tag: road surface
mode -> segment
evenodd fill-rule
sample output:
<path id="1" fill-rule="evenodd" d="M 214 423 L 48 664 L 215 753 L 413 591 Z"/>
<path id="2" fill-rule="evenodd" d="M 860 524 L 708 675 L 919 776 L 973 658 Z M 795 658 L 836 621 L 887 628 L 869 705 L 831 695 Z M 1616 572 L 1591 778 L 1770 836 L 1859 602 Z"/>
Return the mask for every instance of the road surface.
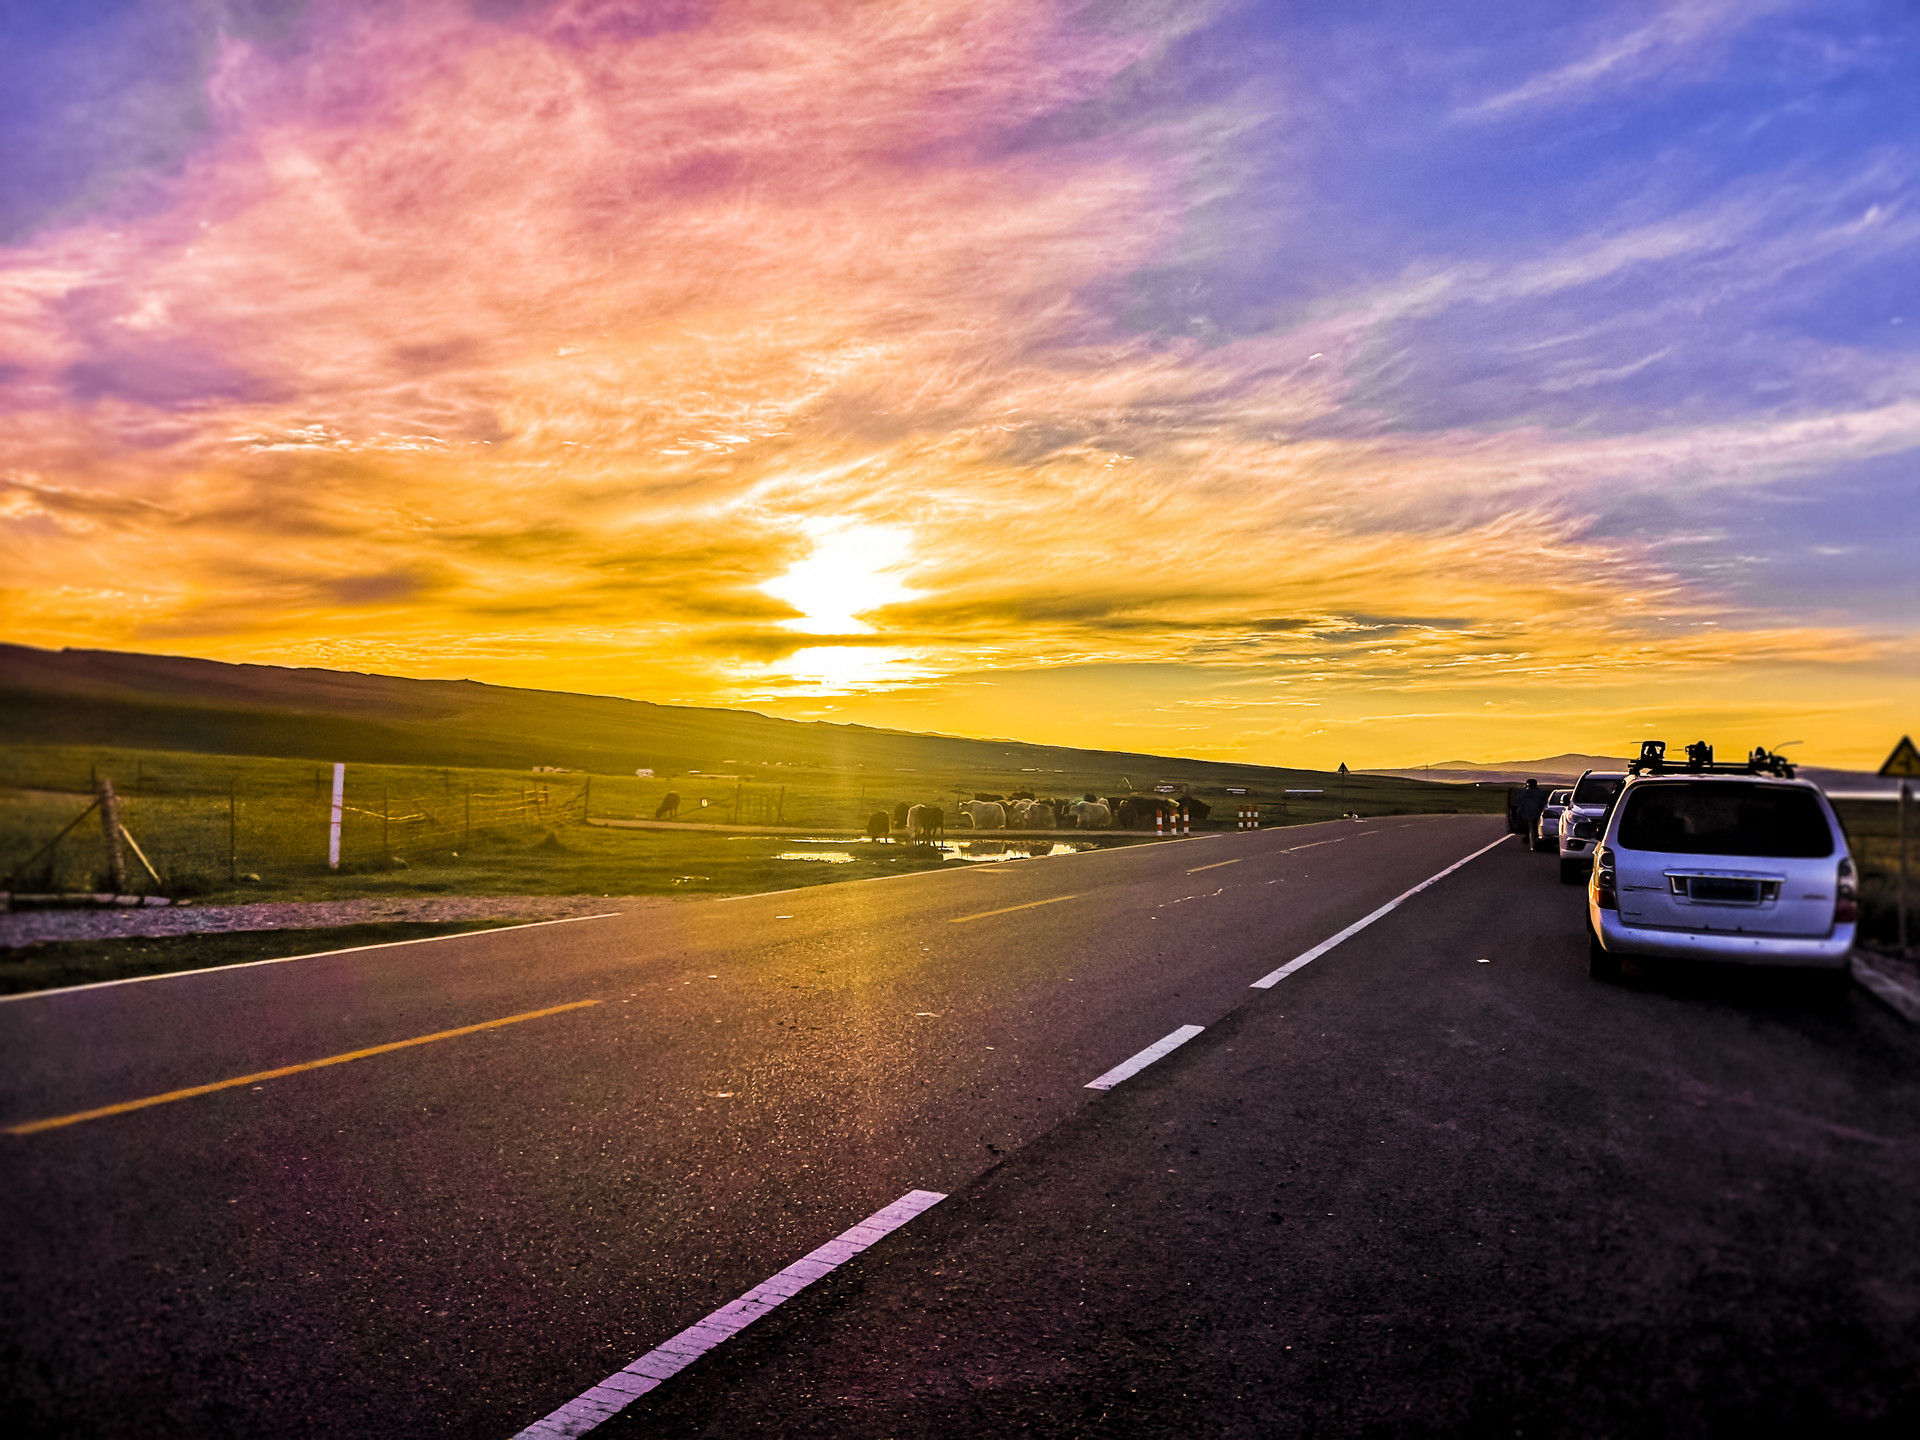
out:
<path id="1" fill-rule="evenodd" d="M 1825 1009 L 1776 984 L 1693 976 L 1601 987 L 1586 979 L 1577 895 L 1487 816 L 1334 822 L 745 897 L 0 1003 L 0 1120 L 8 1230 L 0 1285 L 10 1414 L 27 1434 L 514 1436 L 599 1383 L 910 1191 L 947 1196 L 603 1423 L 596 1436 L 786 1434 L 1704 1433 L 1774 1421 L 1909 1434 L 1920 1400 L 1920 1043 L 1864 995 Z M 1473 854 L 1478 855 L 1266 989 L 1253 984 Z M 1179 1032 L 1192 1037 L 1107 1090 L 1087 1083 Z"/>

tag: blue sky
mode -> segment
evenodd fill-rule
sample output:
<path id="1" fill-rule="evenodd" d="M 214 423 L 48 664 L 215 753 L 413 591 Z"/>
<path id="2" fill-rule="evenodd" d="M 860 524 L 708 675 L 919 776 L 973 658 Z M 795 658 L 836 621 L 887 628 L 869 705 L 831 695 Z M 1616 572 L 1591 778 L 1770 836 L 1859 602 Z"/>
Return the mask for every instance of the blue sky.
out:
<path id="1" fill-rule="evenodd" d="M 1385 763 L 1621 746 L 1653 724 L 1739 742 L 1786 725 L 1832 762 L 1877 760 L 1920 705 L 1919 220 L 1920 10 L 1908 3 L 1278 4 L 914 0 L 834 8 L 777 0 L 529 0 L 515 4 L 120 0 L 0 10 L 0 431 L 0 551 L 20 579 L 2 594 L 11 638 L 483 678 L 930 728 L 1266 758 Z"/>

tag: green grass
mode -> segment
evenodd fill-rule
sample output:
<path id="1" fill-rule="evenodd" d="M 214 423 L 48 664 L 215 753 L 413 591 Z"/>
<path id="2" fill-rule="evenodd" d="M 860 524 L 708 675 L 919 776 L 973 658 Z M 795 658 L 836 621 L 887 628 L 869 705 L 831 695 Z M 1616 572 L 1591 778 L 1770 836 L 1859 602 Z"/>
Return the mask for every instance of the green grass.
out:
<path id="1" fill-rule="evenodd" d="M 741 766 L 723 773 L 654 778 L 402 765 L 351 765 L 347 768 L 341 868 L 325 865 L 332 771 L 311 761 L 77 746 L 13 745 L 0 752 L 0 874 L 18 894 L 107 889 L 101 825 L 90 815 L 46 857 L 32 857 L 91 801 L 96 776 L 110 777 L 120 800 L 122 821 L 159 876 L 157 882 L 128 851 L 129 889 L 213 903 L 418 895 L 738 893 L 870 877 L 941 862 L 909 846 L 860 842 L 833 847 L 853 858 L 838 864 L 790 858 L 822 849 L 803 841 L 857 835 L 871 812 L 917 801 L 952 805 L 957 796 L 1031 789 L 1043 795 L 1122 794 L 1126 785 L 1185 781 L 1179 760 L 1152 776 L 1021 771 L 787 774 Z M 1322 796 L 1282 799 L 1277 787 L 1252 793 L 1268 823 L 1310 823 L 1353 811 L 1366 815 L 1502 810 L 1505 792 L 1373 777 L 1331 778 Z M 715 832 L 610 829 L 581 823 L 587 804 L 595 818 L 650 818 L 669 791 L 681 796 L 681 818 L 713 821 Z M 1233 829 L 1237 801 L 1218 785 L 1194 783 L 1190 790 L 1214 807 L 1214 828 Z M 800 836 L 732 834 L 727 827 L 776 823 L 803 828 Z"/>
<path id="2" fill-rule="evenodd" d="M 516 922 L 508 920 L 481 920 L 433 924 L 386 922 L 335 927 L 45 943 L 20 948 L 0 948 L 0 994 L 12 994 L 236 964 L 487 929 Z"/>
<path id="3" fill-rule="evenodd" d="M 1861 912 L 1858 934 L 1862 940 L 1889 946 L 1897 937 L 1897 902 L 1899 857 L 1897 804 L 1885 801 L 1844 800 L 1831 802 L 1848 835 L 1850 849 L 1859 868 Z M 1920 939 L 1920 822 L 1920 806 L 1915 806 L 1910 818 L 1909 848 L 1908 935 L 1910 944 Z"/>

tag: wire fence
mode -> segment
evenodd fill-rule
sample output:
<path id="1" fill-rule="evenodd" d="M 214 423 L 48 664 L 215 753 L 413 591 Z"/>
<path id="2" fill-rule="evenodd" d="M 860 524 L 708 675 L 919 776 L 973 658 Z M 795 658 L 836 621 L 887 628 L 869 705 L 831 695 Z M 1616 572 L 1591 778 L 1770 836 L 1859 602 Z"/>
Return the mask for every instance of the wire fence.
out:
<path id="1" fill-rule="evenodd" d="M 99 797 L 69 792 L 15 791 L 0 813 L 0 888 L 11 895 L 125 892 L 193 896 L 261 871 L 327 870 L 332 819 L 331 777 L 323 785 L 179 789 L 114 795 L 110 824 Z M 359 779 L 349 774 L 341 808 L 338 869 L 352 873 L 397 868 L 503 844 L 521 845 L 586 818 L 587 785 L 546 783 L 488 787 Z"/>

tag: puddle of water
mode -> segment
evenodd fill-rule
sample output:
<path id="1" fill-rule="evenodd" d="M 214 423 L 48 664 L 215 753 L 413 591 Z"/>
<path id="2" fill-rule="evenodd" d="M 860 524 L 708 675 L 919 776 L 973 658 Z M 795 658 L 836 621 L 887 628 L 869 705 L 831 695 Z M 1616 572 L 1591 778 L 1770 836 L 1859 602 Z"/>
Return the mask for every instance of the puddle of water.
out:
<path id="1" fill-rule="evenodd" d="M 1077 853 L 1081 851 L 1098 848 L 1096 844 L 1040 841 L 1025 842 L 1019 841 L 939 841 L 933 846 L 946 857 L 975 862 L 999 862 Z"/>
<path id="2" fill-rule="evenodd" d="M 774 856 L 775 860 L 820 862 L 829 863 L 853 863 L 854 856 L 843 851 L 821 851 L 817 852 L 785 851 Z"/>

